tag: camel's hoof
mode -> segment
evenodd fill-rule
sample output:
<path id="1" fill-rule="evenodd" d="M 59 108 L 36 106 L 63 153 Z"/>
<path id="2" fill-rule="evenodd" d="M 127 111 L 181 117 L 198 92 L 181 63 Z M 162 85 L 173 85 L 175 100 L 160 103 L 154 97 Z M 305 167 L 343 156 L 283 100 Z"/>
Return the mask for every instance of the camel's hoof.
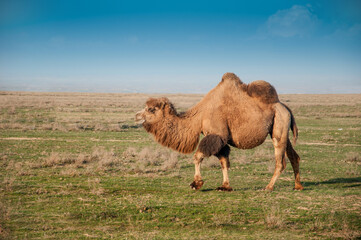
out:
<path id="1" fill-rule="evenodd" d="M 230 192 L 234 190 L 230 187 L 226 187 L 222 186 L 220 187 L 219 188 L 218 186 L 217 191 L 226 191 Z"/>
<path id="2" fill-rule="evenodd" d="M 263 191 L 268 192 L 272 192 L 273 190 L 273 188 L 269 188 L 267 187 L 263 189 Z"/>
<path id="3" fill-rule="evenodd" d="M 190 185 L 191 188 L 195 190 L 198 190 L 203 186 L 204 182 L 203 180 L 199 180 L 197 181 L 193 181 Z"/>
<path id="4" fill-rule="evenodd" d="M 304 189 L 302 185 L 301 186 L 297 186 L 293 188 L 293 190 L 298 191 L 300 191 Z"/>

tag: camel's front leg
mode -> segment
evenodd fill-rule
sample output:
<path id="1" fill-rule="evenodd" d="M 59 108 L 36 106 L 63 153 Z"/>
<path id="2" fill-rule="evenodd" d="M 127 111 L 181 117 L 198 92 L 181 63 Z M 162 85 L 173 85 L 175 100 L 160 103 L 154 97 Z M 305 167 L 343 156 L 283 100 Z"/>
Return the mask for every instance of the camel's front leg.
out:
<path id="1" fill-rule="evenodd" d="M 190 185 L 192 189 L 197 190 L 201 188 L 203 186 L 204 182 L 202 179 L 200 169 L 201 163 L 204 157 L 204 154 L 198 151 L 197 151 L 194 156 L 195 171 L 194 180 Z"/>
<path id="2" fill-rule="evenodd" d="M 230 149 L 228 145 L 225 145 L 217 155 L 216 153 L 216 155 L 220 161 L 222 169 L 223 179 L 223 181 L 222 186 L 217 188 L 217 190 L 222 191 L 231 191 L 233 190 L 230 186 L 229 182 L 228 171 L 230 167 L 229 157 Z"/>

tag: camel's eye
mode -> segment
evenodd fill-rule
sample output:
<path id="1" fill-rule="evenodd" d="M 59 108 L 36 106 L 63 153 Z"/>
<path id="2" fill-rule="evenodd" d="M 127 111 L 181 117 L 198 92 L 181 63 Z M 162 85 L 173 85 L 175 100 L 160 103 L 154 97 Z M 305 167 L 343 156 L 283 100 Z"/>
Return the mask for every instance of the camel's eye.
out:
<path id="1" fill-rule="evenodd" d="M 148 108 L 148 112 L 153 113 L 154 113 L 156 109 L 154 108 Z"/>

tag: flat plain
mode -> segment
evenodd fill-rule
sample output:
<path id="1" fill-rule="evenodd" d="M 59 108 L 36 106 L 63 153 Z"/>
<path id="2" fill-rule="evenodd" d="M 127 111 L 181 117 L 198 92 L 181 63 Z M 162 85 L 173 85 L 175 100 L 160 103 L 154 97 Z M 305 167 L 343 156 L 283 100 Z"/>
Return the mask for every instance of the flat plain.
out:
<path id="1" fill-rule="evenodd" d="M 128 94 L 0 92 L 0 239 L 361 239 L 361 94 L 345 95 L 280 95 L 281 100 L 292 109 L 299 129 L 299 138 L 295 148 L 301 158 L 301 181 L 306 189 L 302 191 L 293 191 L 294 179 L 290 162 L 276 183 L 274 192 L 263 191 L 273 173 L 274 166 L 273 149 L 270 139 L 260 146 L 251 150 L 240 150 L 232 148 L 230 159 L 231 163 L 230 180 L 234 192 L 219 192 L 215 189 L 222 184 L 222 175 L 217 158 L 204 159 L 201 172 L 206 183 L 200 191 L 193 191 L 189 186 L 193 179 L 194 169 L 191 155 L 183 155 L 165 148 L 154 142 L 153 138 L 134 122 L 134 114 L 143 108 L 147 97 L 166 96 L 174 103 L 178 111 L 183 111 L 195 104 L 201 99 L 202 95 L 167 94 L 163 95 Z"/>

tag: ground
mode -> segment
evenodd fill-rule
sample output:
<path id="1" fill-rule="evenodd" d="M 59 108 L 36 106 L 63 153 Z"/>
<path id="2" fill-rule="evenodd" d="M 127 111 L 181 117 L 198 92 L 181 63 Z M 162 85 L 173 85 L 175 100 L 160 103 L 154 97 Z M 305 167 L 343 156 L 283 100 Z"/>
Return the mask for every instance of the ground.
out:
<path id="1" fill-rule="evenodd" d="M 191 155 L 183 155 L 167 149 L 154 142 L 152 137 L 134 123 L 135 112 L 141 109 L 149 95 L 139 94 L 32 93 L 24 92 L 0 92 L 0 239 L 110 239 L 317 239 L 357 239 L 361 237 L 361 95 L 280 95 L 281 100 L 293 110 L 299 130 L 299 140 L 295 148 L 301 158 L 301 179 L 305 191 L 293 191 L 294 182 L 292 168 L 289 163 L 271 193 L 262 191 L 272 176 L 274 165 L 272 142 L 268 139 L 261 147 L 245 151 L 232 148 L 230 179 L 234 192 L 216 192 L 222 181 L 220 166 L 216 158 L 206 159 L 201 167 L 205 183 L 201 191 L 193 191 L 189 186 L 193 179 L 194 168 Z M 179 111 L 185 110 L 201 99 L 202 95 L 167 95 Z"/>

